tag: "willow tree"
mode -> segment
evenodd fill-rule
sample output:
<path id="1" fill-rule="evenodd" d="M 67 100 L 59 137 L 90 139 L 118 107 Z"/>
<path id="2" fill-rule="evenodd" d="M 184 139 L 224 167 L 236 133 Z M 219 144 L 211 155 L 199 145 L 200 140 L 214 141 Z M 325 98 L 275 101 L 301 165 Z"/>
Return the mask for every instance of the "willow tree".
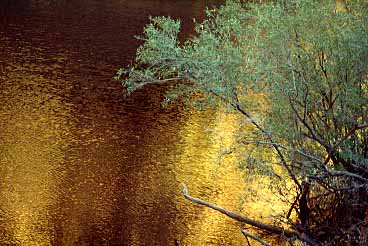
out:
<path id="1" fill-rule="evenodd" d="M 134 66 L 118 70 L 116 79 L 120 80 L 130 93 L 148 84 L 165 84 L 168 89 L 166 103 L 179 98 L 185 98 L 198 104 L 211 106 L 225 104 L 246 118 L 258 133 L 251 136 L 242 135 L 236 145 L 245 144 L 259 150 L 251 153 L 272 153 L 271 158 L 246 154 L 241 164 L 245 168 L 252 168 L 274 180 L 282 191 L 282 184 L 293 182 L 287 198 L 291 208 L 283 213 L 283 218 L 275 218 L 275 224 L 266 224 L 238 215 L 207 202 L 190 196 L 186 187 L 183 193 L 188 199 L 220 211 L 231 217 L 264 231 L 284 237 L 291 243 L 296 240 L 313 245 L 353 241 L 366 246 L 368 234 L 368 113 L 368 25 L 367 4 L 358 0 L 350 2 L 339 12 L 334 1 L 298 0 L 285 0 L 259 4 L 247 4 L 236 1 L 229 1 L 219 9 L 207 10 L 207 20 L 196 24 L 196 35 L 185 42 L 179 42 L 180 21 L 165 17 L 152 18 L 150 24 L 146 26 L 141 39 L 145 42 L 137 51 Z M 267 103 L 261 107 L 253 95 L 258 94 L 266 95 Z M 262 111 L 262 117 L 253 117 Z M 268 244 L 261 239 L 253 236 L 264 244 Z M 243 231 L 247 237 L 253 235 Z"/>

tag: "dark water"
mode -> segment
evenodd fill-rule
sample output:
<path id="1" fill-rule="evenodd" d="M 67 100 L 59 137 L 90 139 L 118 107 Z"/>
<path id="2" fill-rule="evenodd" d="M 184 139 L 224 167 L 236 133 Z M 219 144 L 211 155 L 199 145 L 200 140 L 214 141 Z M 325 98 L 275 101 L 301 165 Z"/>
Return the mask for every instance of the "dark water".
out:
<path id="1" fill-rule="evenodd" d="M 224 216 L 186 201 L 181 194 L 181 182 L 185 182 L 194 194 L 232 210 L 240 212 L 243 208 L 238 204 L 243 190 L 243 178 L 236 166 L 235 157 L 230 155 L 218 161 L 218 152 L 234 143 L 233 132 L 237 130 L 238 120 L 235 116 L 218 111 L 199 112 L 176 105 L 166 108 L 161 106 L 164 88 L 149 87 L 137 92 L 129 98 L 124 97 L 121 85 L 111 79 L 117 68 L 129 64 L 139 43 L 133 36 L 141 34 L 149 16 L 166 15 L 181 19 L 183 23 L 183 39 L 191 33 L 193 17 L 201 19 L 206 5 L 212 5 L 219 1 L 163 0 L 159 1 L 137 0 L 133 1 L 117 0 L 32 1 L 2 0 L 0 6 L 0 227 L 0 245 L 175 245 L 175 241 L 182 245 L 246 245 L 238 226 Z"/>

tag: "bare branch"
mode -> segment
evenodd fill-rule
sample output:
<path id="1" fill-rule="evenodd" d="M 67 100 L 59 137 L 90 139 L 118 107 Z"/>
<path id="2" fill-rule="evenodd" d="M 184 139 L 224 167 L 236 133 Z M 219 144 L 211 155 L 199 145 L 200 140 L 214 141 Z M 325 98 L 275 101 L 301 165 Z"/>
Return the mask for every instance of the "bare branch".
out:
<path id="1" fill-rule="evenodd" d="M 249 237 L 259 242 L 263 245 L 268 246 L 270 246 L 270 244 L 264 241 L 258 237 L 250 233 L 243 229 L 240 229 L 240 230 L 245 237 Z"/>
<path id="2" fill-rule="evenodd" d="M 310 198 L 311 200 L 320 198 L 321 197 L 328 196 L 332 194 L 334 194 L 338 192 L 345 192 L 354 191 L 356 190 L 365 188 L 366 189 L 368 188 L 368 184 L 363 184 L 361 185 L 355 185 L 350 187 L 336 188 L 333 187 L 333 190 L 329 190 L 328 188 L 327 192 L 324 193 L 316 196 L 314 196 Z"/>
<path id="3" fill-rule="evenodd" d="M 287 219 L 289 219 L 291 215 L 291 214 L 299 200 L 300 196 L 300 193 L 299 193 L 292 204 L 286 216 Z"/>
<path id="4" fill-rule="evenodd" d="M 290 147 L 277 143 L 268 142 L 262 141 L 246 141 L 242 143 L 244 143 L 248 144 L 251 143 L 258 144 L 271 145 L 275 145 L 279 147 L 288 151 L 296 152 L 297 153 L 305 157 L 313 160 L 319 163 L 323 163 L 321 159 L 319 159 L 316 157 L 308 154 L 298 149 L 297 149 Z"/>
<path id="5" fill-rule="evenodd" d="M 217 206 L 217 205 L 208 202 L 191 196 L 190 197 L 189 192 L 185 184 L 182 183 L 183 187 L 183 194 L 185 198 L 191 201 L 200 205 L 203 205 L 210 208 L 220 212 L 233 219 L 255 227 L 273 234 L 282 235 L 289 238 L 297 238 L 312 245 L 317 245 L 314 241 L 305 234 L 300 234 L 297 232 L 286 230 L 282 228 L 263 223 L 249 218 L 244 216 L 242 216 L 230 211 Z"/>
<path id="6" fill-rule="evenodd" d="M 309 125 L 306 120 L 303 119 L 295 107 L 295 106 L 292 99 L 290 97 L 290 105 L 293 111 L 297 117 L 300 122 L 308 129 L 309 134 L 304 134 L 311 139 L 316 141 L 322 145 L 328 152 L 331 150 L 331 146 L 327 145 L 324 140 L 316 135 L 313 130 Z"/>
<path id="7" fill-rule="evenodd" d="M 329 175 L 332 176 L 336 176 L 334 177 L 341 176 L 346 176 L 357 179 L 364 182 L 368 183 L 368 179 L 365 178 L 357 174 L 352 173 L 347 171 L 329 171 Z"/>
<path id="8" fill-rule="evenodd" d="M 324 163 L 325 164 L 327 164 L 329 160 L 330 160 L 332 155 L 335 154 L 336 149 L 346 140 L 358 130 L 363 129 L 368 127 L 368 124 L 363 124 L 361 125 L 357 125 L 350 129 L 346 135 L 332 147 L 331 151 L 329 152 L 327 157 Z"/>

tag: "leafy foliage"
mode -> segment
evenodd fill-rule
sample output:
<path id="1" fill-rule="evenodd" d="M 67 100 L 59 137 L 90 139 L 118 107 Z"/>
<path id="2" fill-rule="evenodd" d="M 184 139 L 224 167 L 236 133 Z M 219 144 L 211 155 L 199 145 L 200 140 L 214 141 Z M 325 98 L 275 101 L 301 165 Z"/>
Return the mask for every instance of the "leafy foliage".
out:
<path id="1" fill-rule="evenodd" d="M 351 1 L 340 10 L 334 1 L 298 0 L 284 0 L 261 4 L 244 4 L 238 1 L 229 1 L 219 9 L 207 10 L 207 20 L 196 25 L 197 35 L 183 43 L 179 43 L 180 22 L 166 17 L 153 18 L 141 38 L 145 42 L 137 51 L 135 66 L 118 70 L 116 79 L 121 79 L 129 93 L 149 83 L 166 83 L 171 87 L 167 101 L 196 94 L 200 93 L 211 105 L 225 103 L 244 116 L 259 133 L 249 141 L 246 136 L 240 136 L 239 144 L 252 144 L 254 148 L 272 151 L 279 160 L 279 164 L 287 175 L 287 179 L 293 181 L 296 188 L 290 211 L 295 210 L 300 217 L 290 224 L 301 235 L 298 239 L 312 244 L 336 240 L 342 243 L 348 240 L 367 243 L 368 204 L 365 198 L 368 194 L 368 26 L 367 6 L 362 0 Z M 262 173 L 275 179 L 286 179 L 274 171 L 260 156 L 256 155 L 259 162 L 253 161 Z M 265 95 L 267 99 L 267 109 L 254 107 L 254 93 Z M 341 216 L 341 211 L 350 210 L 349 218 Z M 262 118 L 253 117 L 253 114 L 261 114 Z M 334 225 L 340 225 L 339 230 L 333 229 Z M 290 221 L 290 212 L 285 218 Z"/>

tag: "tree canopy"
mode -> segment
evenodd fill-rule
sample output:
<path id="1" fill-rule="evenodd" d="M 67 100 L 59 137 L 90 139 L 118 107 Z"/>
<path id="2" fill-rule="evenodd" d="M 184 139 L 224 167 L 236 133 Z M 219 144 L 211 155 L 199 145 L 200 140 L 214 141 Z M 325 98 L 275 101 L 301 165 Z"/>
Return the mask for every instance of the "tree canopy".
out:
<path id="1" fill-rule="evenodd" d="M 365 246 L 368 239 L 368 117 L 368 5 L 363 1 L 350 1 L 341 8 L 333 1 L 301 0 L 284 0 L 265 3 L 243 3 L 239 1 L 229 1 L 219 9 L 207 10 L 207 17 L 202 23 L 196 23 L 196 35 L 183 42 L 179 42 L 180 21 L 165 17 L 152 18 L 150 24 L 146 26 L 141 39 L 145 42 L 137 51 L 134 65 L 118 70 L 116 79 L 120 80 L 130 93 L 148 84 L 164 83 L 168 86 L 167 103 L 181 97 L 200 105 L 212 106 L 224 104 L 243 115 L 257 131 L 256 135 L 240 137 L 239 145 L 246 144 L 265 152 L 272 152 L 283 172 L 277 172 L 267 159 L 261 156 L 243 161 L 242 166 L 251 165 L 262 171 L 278 182 L 289 180 L 293 182 L 294 189 L 289 211 L 284 214 L 284 227 L 293 232 L 288 236 L 290 241 L 297 239 L 312 245 L 353 241 Z M 258 105 L 256 94 L 262 94 L 266 99 L 265 105 Z M 289 216 L 294 211 L 298 216 Z"/>

